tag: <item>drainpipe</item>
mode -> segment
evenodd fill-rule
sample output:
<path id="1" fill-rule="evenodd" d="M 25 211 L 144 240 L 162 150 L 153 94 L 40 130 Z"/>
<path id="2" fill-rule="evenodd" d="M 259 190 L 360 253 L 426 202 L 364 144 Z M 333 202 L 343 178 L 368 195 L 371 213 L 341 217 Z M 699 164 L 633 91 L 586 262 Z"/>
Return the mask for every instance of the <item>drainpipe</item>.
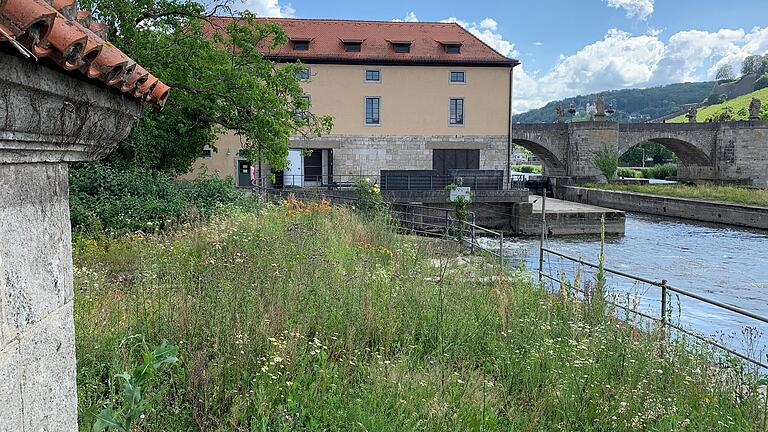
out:
<path id="1" fill-rule="evenodd" d="M 512 107 L 513 85 L 513 68 L 520 63 L 514 60 L 509 70 L 509 82 L 508 105 L 508 126 L 507 149 L 506 167 L 505 170 L 509 189 L 511 189 L 511 170 L 510 163 L 511 165 L 512 145 Z"/>

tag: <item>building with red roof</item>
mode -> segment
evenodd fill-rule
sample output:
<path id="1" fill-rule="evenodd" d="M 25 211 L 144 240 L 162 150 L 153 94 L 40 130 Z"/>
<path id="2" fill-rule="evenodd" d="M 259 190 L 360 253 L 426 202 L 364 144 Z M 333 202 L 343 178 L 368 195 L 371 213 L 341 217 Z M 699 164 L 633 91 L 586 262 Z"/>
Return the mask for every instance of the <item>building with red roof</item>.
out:
<path id="1" fill-rule="evenodd" d="M 513 68 L 520 63 L 501 54 L 456 23 L 353 21 L 348 20 L 263 18 L 281 25 L 290 41 L 272 50 L 266 44 L 259 48 L 266 57 L 280 63 L 299 61 L 307 67 L 301 77 L 314 114 L 333 116 L 334 127 L 330 135 L 319 137 L 296 136 L 291 142 L 290 167 L 283 173 L 278 173 L 278 186 L 322 186 L 353 183 L 357 177 L 379 178 L 383 171 L 410 171 L 447 178 L 457 170 L 504 172 L 508 164 L 510 137 Z M 238 186 L 250 186 L 250 163 L 237 155 L 241 145 L 239 136 L 223 135 L 216 146 L 217 152 L 206 149 L 203 158 L 196 163 L 195 170 L 205 166 L 207 171 L 233 175 Z M 237 18 L 220 17 L 213 25 L 222 25 Z M 268 175 L 267 169 L 262 167 L 260 178 Z"/>

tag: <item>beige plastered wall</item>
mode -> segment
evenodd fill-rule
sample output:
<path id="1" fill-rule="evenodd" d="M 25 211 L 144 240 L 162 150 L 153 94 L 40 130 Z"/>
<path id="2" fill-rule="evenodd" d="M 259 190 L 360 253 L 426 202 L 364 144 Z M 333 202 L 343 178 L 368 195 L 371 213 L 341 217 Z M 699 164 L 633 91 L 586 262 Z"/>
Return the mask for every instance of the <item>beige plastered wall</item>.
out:
<path id="1" fill-rule="evenodd" d="M 348 152 L 352 163 L 361 158 L 366 159 L 371 168 L 392 169 L 391 164 L 399 158 L 393 155 L 401 145 L 384 149 L 374 143 L 369 151 L 356 157 L 349 152 L 337 150 L 348 141 L 356 141 L 351 147 L 361 149 L 360 137 L 368 136 L 377 141 L 403 141 L 401 146 L 412 147 L 408 142 L 421 137 L 428 137 L 426 141 L 434 141 L 436 137 L 445 137 L 451 143 L 433 144 L 431 148 L 489 148 L 493 145 L 478 140 L 478 136 L 490 136 L 498 147 L 500 138 L 507 136 L 509 111 L 509 67 L 390 66 L 309 64 L 311 78 L 304 83 L 305 93 L 311 97 L 312 113 L 334 117 L 334 127 L 330 136 L 314 140 L 295 140 L 295 147 L 334 148 L 334 164 L 340 168 L 346 164 L 340 159 Z M 218 173 L 222 176 L 235 176 L 239 149 L 242 145 L 240 138 L 232 133 L 221 134 L 211 158 L 197 159 L 191 172 L 182 178 L 194 178 L 203 167 L 210 173 Z M 380 126 L 365 125 L 365 97 L 381 97 Z M 449 98 L 464 98 L 464 126 L 449 125 Z M 419 161 L 412 161 L 413 168 L 426 169 L 431 168 L 431 152 L 429 144 L 421 143 L 410 157 L 420 154 Z M 451 71 L 465 71 L 465 84 L 449 83 Z M 369 69 L 380 70 L 380 82 L 366 82 L 365 71 Z M 497 169 L 499 164 L 483 163 L 482 169 Z M 372 153 L 390 154 L 378 160 Z M 336 143 L 329 146 L 327 140 Z"/>

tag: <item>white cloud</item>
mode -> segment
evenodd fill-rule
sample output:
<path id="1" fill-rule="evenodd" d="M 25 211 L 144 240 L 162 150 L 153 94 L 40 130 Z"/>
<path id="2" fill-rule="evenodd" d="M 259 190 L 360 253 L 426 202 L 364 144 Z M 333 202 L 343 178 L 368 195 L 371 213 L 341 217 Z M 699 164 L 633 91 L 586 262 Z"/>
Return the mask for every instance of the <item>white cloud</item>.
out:
<path id="1" fill-rule="evenodd" d="M 419 22 L 419 18 L 416 15 L 414 11 L 411 11 L 406 14 L 404 18 L 400 19 L 394 19 L 391 21 L 396 22 Z"/>
<path id="2" fill-rule="evenodd" d="M 293 17 L 295 13 L 295 10 L 290 3 L 281 5 L 279 0 L 242 0 L 242 7 L 254 13 L 259 16 L 268 17 Z"/>
<path id="3" fill-rule="evenodd" d="M 509 57 L 515 57 L 520 54 L 514 48 L 514 44 L 504 38 L 501 34 L 497 32 L 497 22 L 491 18 L 486 18 L 479 22 L 480 23 L 464 21 L 455 17 L 450 17 L 440 22 L 452 22 L 457 23 L 497 51 L 503 55 Z"/>
<path id="4" fill-rule="evenodd" d="M 762 28 L 756 27 L 749 32 L 739 29 L 724 29 L 714 32 L 695 30 L 682 31 L 672 35 L 666 43 L 653 34 L 635 36 L 620 30 L 610 30 L 603 39 L 588 45 L 571 55 L 560 57 L 557 64 L 544 74 L 528 73 L 522 65 L 515 69 L 515 111 L 519 112 L 542 106 L 548 101 L 575 95 L 622 88 L 639 88 L 678 82 L 712 80 L 719 66 L 730 63 L 737 71 L 744 57 L 753 54 L 761 54 L 768 51 L 768 27 Z"/>
<path id="5" fill-rule="evenodd" d="M 606 0 L 609 7 L 618 8 L 622 8 L 626 10 L 627 17 L 637 17 L 638 19 L 645 20 L 654 12 L 654 0 Z"/>
<path id="6" fill-rule="evenodd" d="M 533 45 L 538 46 L 542 46 L 544 45 L 543 42 L 537 41 L 533 43 Z"/>

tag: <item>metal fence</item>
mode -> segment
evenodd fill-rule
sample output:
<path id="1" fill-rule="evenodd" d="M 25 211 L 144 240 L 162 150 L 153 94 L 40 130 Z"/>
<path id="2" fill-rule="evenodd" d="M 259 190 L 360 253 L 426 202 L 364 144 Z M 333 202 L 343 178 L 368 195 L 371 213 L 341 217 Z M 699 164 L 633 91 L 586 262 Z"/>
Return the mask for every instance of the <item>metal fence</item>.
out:
<path id="1" fill-rule="evenodd" d="M 600 270 L 627 279 L 652 286 L 659 289 L 658 301 L 660 313 L 656 316 L 641 311 L 636 307 L 632 307 L 605 299 L 606 303 L 625 311 L 630 314 L 658 323 L 661 337 L 666 342 L 668 335 L 668 328 L 677 331 L 752 364 L 764 370 L 768 370 L 768 366 L 765 362 L 726 346 L 717 341 L 685 328 L 675 323 L 670 320 L 671 294 L 676 295 L 709 305 L 723 311 L 763 323 L 768 325 L 768 318 L 754 312 L 731 305 L 685 290 L 670 285 L 667 280 L 653 280 L 583 260 L 549 248 L 545 247 L 546 219 L 546 196 L 542 196 L 542 202 L 541 235 L 539 253 L 539 282 L 543 285 L 545 279 L 560 286 L 564 282 L 553 275 L 546 272 L 544 268 L 545 256 L 549 254 L 582 266 Z M 682 305 L 678 304 L 682 315 Z"/>
<path id="2" fill-rule="evenodd" d="M 384 170 L 377 174 L 359 174 L 351 175 L 327 174 L 321 175 L 299 174 L 277 174 L 273 182 L 273 188 L 282 189 L 307 188 L 318 188 L 330 190 L 339 190 L 352 189 L 361 179 L 378 184 L 382 191 L 430 191 L 445 190 L 448 185 L 458 185 L 469 187 L 473 190 L 503 190 L 509 188 L 517 189 L 525 188 L 527 184 L 535 186 L 541 182 L 537 179 L 522 175 L 514 175 L 510 178 L 508 187 L 505 187 L 503 171 L 464 171 L 443 175 L 427 170 L 423 171 L 415 170 Z M 262 178 L 259 183 L 266 184 L 266 178 Z"/>
<path id="3" fill-rule="evenodd" d="M 454 210 L 450 208 L 435 207 L 406 203 L 386 203 L 386 213 L 391 216 L 391 221 L 400 232 L 435 237 L 457 241 L 467 245 L 473 254 L 478 252 L 487 254 L 493 257 L 500 265 L 504 265 L 504 256 L 503 247 L 504 237 L 503 233 L 485 228 L 476 224 L 476 215 L 470 211 L 466 220 L 459 220 L 454 217 Z M 270 188 L 254 183 L 254 192 L 272 200 L 283 200 L 292 196 L 303 200 L 316 201 L 324 198 L 337 205 L 353 208 L 359 207 L 361 203 L 358 198 L 340 195 L 320 190 L 290 190 Z M 481 242 L 480 238 L 487 238 L 487 242 Z"/>
<path id="4" fill-rule="evenodd" d="M 631 314 L 658 323 L 662 337 L 666 342 L 669 329 L 677 331 L 752 364 L 764 370 L 768 370 L 768 364 L 688 329 L 671 321 L 669 315 L 672 294 L 698 301 L 736 315 L 768 324 L 768 317 L 672 286 L 665 280 L 656 281 L 586 261 L 546 247 L 546 195 L 541 196 L 542 204 L 541 231 L 539 253 L 539 282 L 543 284 L 545 279 L 559 285 L 564 282 L 544 270 L 545 255 L 550 254 L 579 265 L 602 270 L 607 273 L 655 287 L 659 289 L 658 301 L 660 312 L 657 317 L 637 309 L 605 299 L 607 303 Z M 504 255 L 504 233 L 477 226 L 474 213 L 470 213 L 467 220 L 459 221 L 454 218 L 452 209 L 403 203 L 390 203 L 387 210 L 400 232 L 457 240 L 470 247 L 472 253 L 483 253 L 493 258 L 501 267 L 512 264 Z M 315 191 L 291 191 L 260 188 L 260 192 L 274 198 L 283 199 L 291 195 L 304 199 L 315 200 L 325 198 L 338 205 L 353 207 L 360 205 L 359 199 Z"/>

